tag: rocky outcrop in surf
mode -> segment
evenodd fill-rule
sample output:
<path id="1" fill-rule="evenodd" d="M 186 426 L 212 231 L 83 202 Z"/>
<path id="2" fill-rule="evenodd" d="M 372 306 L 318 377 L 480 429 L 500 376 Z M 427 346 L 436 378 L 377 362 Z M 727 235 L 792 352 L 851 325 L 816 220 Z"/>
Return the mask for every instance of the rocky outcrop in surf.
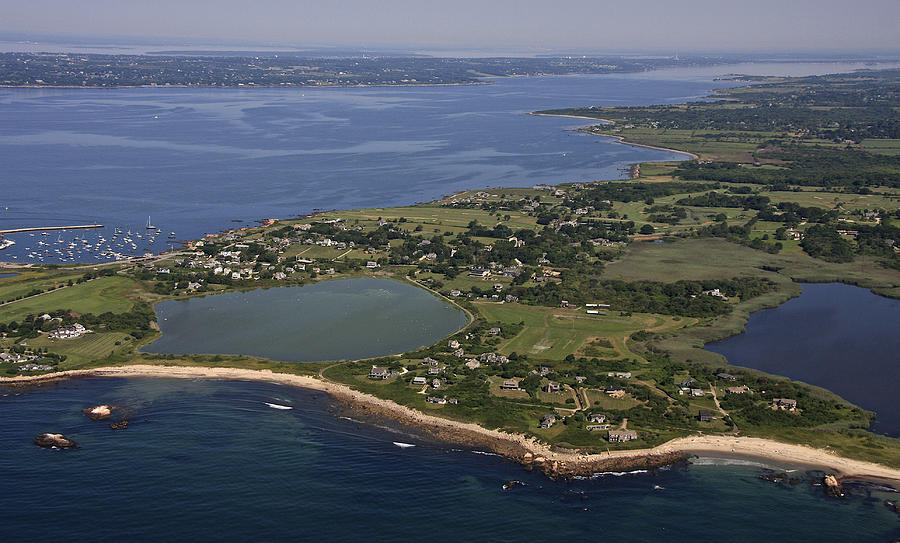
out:
<path id="1" fill-rule="evenodd" d="M 105 420 L 110 418 L 112 414 L 112 407 L 108 405 L 100 405 L 94 407 L 83 409 L 82 412 L 91 419 L 96 421 L 99 420 Z"/>
<path id="2" fill-rule="evenodd" d="M 35 437 L 34 441 L 35 445 L 45 448 L 60 448 L 58 449 L 74 448 L 77 446 L 75 442 L 67 438 L 61 434 L 56 434 L 46 433 Z"/>
<path id="3" fill-rule="evenodd" d="M 517 460 L 528 469 L 538 469 L 547 477 L 569 479 L 575 477 L 587 477 L 599 473 L 607 473 L 611 472 L 622 473 L 640 470 L 654 470 L 686 461 L 690 455 L 686 453 L 673 452 L 661 454 L 652 454 L 637 456 L 624 456 L 604 458 L 589 461 L 569 462 L 558 460 L 549 460 L 540 456 L 535 456 L 531 453 L 527 453 Z"/>
<path id="4" fill-rule="evenodd" d="M 826 474 L 823 478 L 822 485 L 826 494 L 831 497 L 842 497 L 845 495 L 843 487 L 834 474 Z"/>

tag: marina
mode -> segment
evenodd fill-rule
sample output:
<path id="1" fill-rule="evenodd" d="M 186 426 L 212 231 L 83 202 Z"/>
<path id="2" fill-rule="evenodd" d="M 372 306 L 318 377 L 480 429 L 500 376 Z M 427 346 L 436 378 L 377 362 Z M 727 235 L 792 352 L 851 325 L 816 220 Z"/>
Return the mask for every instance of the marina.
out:
<path id="1" fill-rule="evenodd" d="M 31 227 L 4 230 L 0 231 L 0 251 L 18 244 L 15 240 L 3 236 L 12 234 L 25 235 L 25 240 L 20 240 L 24 248 L 24 254 L 12 254 L 5 256 L 4 260 L 32 263 L 74 263 L 123 261 L 136 258 L 149 256 L 175 248 L 176 240 L 175 232 L 170 232 L 166 237 L 160 228 L 152 225 L 149 216 L 144 232 L 127 230 L 115 226 L 111 235 L 101 224 L 69 226 Z M 52 231 L 57 233 L 55 238 L 49 233 Z M 71 238 L 65 235 L 75 233 Z"/>

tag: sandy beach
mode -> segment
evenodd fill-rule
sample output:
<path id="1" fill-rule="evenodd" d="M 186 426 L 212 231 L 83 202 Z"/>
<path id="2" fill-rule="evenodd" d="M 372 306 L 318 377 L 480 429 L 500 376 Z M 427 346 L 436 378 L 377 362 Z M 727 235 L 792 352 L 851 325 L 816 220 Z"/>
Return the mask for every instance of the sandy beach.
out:
<path id="1" fill-rule="evenodd" d="M 262 381 L 294 386 L 321 391 L 349 404 L 354 408 L 376 416 L 387 417 L 439 439 L 464 445 L 484 446 L 511 459 L 555 475 L 583 475 L 601 471 L 620 471 L 642 467 L 658 467 L 682 460 L 692 455 L 702 455 L 755 457 L 777 463 L 798 464 L 821 468 L 845 478 L 873 479 L 895 486 L 900 485 L 900 470 L 879 464 L 846 458 L 827 450 L 754 437 L 703 435 L 675 439 L 650 449 L 621 450 L 597 454 L 587 454 L 553 448 L 533 438 L 434 416 L 317 377 L 295 375 L 262 370 L 153 365 L 126 366 L 64 371 L 45 375 L 0 378 L 0 384 L 7 385 L 37 383 L 80 377 L 135 377 Z"/>

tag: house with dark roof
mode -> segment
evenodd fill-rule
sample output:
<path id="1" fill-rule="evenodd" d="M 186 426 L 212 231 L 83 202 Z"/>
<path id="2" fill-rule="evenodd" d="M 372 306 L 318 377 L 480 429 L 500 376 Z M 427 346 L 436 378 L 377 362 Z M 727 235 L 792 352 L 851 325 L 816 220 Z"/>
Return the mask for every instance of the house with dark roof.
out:
<path id="1" fill-rule="evenodd" d="M 559 393 L 561 390 L 561 386 L 559 382 L 550 381 L 542 387 L 545 392 L 552 393 Z"/>

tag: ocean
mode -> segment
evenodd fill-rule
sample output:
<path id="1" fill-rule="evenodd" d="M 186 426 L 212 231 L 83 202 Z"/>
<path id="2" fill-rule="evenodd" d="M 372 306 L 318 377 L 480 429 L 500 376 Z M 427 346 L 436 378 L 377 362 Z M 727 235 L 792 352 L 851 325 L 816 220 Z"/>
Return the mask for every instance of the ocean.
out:
<path id="1" fill-rule="evenodd" d="M 547 541 L 570 537 L 611 537 L 619 541 L 707 541 L 754 542 L 781 539 L 798 542 L 891 541 L 900 536 L 900 518 L 882 503 L 900 496 L 868 487 L 852 487 L 849 498 L 831 499 L 809 481 L 821 475 L 795 466 L 770 466 L 805 480 L 795 485 L 761 480 L 768 469 L 758 463 L 706 458 L 660 471 L 599 475 L 590 479 L 557 482 L 496 456 L 428 441 L 384 426 L 348 420 L 331 398 L 321 393 L 266 383 L 133 378 L 90 378 L 51 384 L 35 389 L 3 391 L 0 401 L 4 422 L 0 438 L 0 491 L 6 512 L 0 531 L 3 542 L 65 540 L 80 541 L 471 541 Z M 127 430 L 111 430 L 106 422 L 89 420 L 80 409 L 106 402 L 130 411 Z M 75 450 L 40 449 L 30 442 L 42 432 L 62 432 L 81 446 Z M 513 479 L 524 483 L 506 491 L 501 487 Z M 294 407 L 288 410 L 270 408 L 266 403 Z"/>

